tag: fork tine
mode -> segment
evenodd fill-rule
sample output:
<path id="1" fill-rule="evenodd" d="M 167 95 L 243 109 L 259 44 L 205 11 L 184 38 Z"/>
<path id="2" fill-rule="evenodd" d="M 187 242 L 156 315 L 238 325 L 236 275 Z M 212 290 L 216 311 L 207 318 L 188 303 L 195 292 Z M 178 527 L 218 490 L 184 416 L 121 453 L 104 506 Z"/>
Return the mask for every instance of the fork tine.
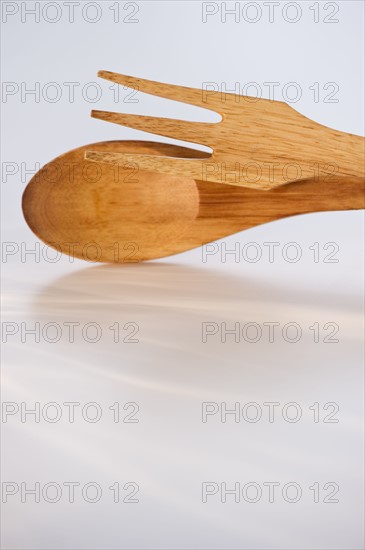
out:
<path id="1" fill-rule="evenodd" d="M 217 124 L 207 123 L 191 122 L 165 118 L 119 113 L 96 110 L 91 110 L 91 117 L 114 123 L 155 134 L 164 136 L 180 140 L 208 145 L 211 138 L 213 129 Z"/>
<path id="2" fill-rule="evenodd" d="M 213 91 L 207 92 L 199 89 L 169 84 L 154 81 L 125 75 L 113 72 L 101 70 L 97 72 L 98 77 L 111 81 L 135 90 L 172 100 L 190 104 L 208 109 L 213 110 L 219 113 L 222 112 L 222 103 L 219 94 Z"/>
<path id="3" fill-rule="evenodd" d="M 84 157 L 88 161 L 112 164 L 124 165 L 128 163 L 133 164 L 137 164 L 140 169 L 144 170 L 170 174 L 181 176 L 186 176 L 199 180 L 204 179 L 206 167 L 206 165 L 211 163 L 212 157 L 203 152 L 204 157 L 191 159 L 153 155 L 126 153 L 86 151 Z"/>

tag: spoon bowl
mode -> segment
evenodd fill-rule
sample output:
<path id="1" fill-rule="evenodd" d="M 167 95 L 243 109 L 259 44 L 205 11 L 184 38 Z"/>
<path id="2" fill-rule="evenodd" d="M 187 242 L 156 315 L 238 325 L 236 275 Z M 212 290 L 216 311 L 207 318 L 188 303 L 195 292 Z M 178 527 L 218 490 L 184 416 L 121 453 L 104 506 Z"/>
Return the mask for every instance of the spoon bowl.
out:
<path id="1" fill-rule="evenodd" d="M 28 184 L 23 196 L 23 213 L 30 228 L 43 241 L 64 253 L 91 261 L 117 262 L 146 260 L 170 253 L 174 246 L 198 215 L 199 207 L 199 194 L 195 181 L 188 177 L 165 175 L 137 170 L 138 166 L 131 164 L 125 167 L 94 163 L 83 158 L 88 146 L 78 148 L 58 157 L 41 169 Z M 127 152 L 137 147 L 139 151 L 151 154 L 167 154 L 178 149 L 180 154 L 184 154 L 184 148 L 172 148 L 163 144 L 151 144 L 147 142 L 110 141 L 96 144 L 100 150 L 111 152 Z"/>

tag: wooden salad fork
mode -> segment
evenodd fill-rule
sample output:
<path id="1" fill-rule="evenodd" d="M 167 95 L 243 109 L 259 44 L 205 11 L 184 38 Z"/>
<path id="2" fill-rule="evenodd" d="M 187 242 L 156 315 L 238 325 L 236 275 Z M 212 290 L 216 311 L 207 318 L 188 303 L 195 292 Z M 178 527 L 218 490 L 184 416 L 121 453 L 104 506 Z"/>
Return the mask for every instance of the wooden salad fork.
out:
<path id="1" fill-rule="evenodd" d="M 213 110 L 221 115 L 222 119 L 217 123 L 204 123 L 94 110 L 93 117 L 143 131 L 210 147 L 212 151 L 211 155 L 196 154 L 193 159 L 129 152 L 107 152 L 90 149 L 86 151 L 85 158 L 89 161 L 122 165 L 129 163 L 138 164 L 138 169 L 191 178 L 196 180 L 240 186 L 261 190 L 269 190 L 290 182 L 314 178 L 318 180 L 326 178 L 340 183 L 343 178 L 364 178 L 365 141 L 362 137 L 338 131 L 317 123 L 300 114 L 287 104 L 282 102 L 233 94 L 166 84 L 106 71 L 99 71 L 97 76 L 139 91 Z"/>

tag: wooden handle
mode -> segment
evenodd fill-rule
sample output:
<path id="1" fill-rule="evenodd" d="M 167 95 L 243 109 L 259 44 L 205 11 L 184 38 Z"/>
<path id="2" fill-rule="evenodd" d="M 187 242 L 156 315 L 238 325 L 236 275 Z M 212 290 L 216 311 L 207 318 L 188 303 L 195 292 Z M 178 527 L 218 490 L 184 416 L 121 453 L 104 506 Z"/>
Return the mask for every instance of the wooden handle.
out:
<path id="1" fill-rule="evenodd" d="M 272 191 L 273 197 L 280 196 L 283 202 L 288 202 L 288 213 L 291 215 L 314 212 L 349 210 L 365 209 L 365 178 L 359 177 L 339 177 L 333 176 L 317 180 L 314 179 L 297 182 L 283 186 Z"/>
<path id="2" fill-rule="evenodd" d="M 337 175 L 340 180 L 342 176 L 358 178 L 365 178 L 365 140 L 363 137 L 338 131 L 328 128 L 326 130 L 323 134 L 323 139 L 318 144 L 318 159 L 322 164 L 324 171 L 333 176 L 334 182 Z M 318 137 L 322 132 L 318 131 Z"/>
<path id="3" fill-rule="evenodd" d="M 204 237 L 204 242 L 214 241 L 229 235 L 252 227 L 284 218 L 298 215 L 318 212 L 365 209 L 365 178 L 352 178 L 342 178 L 337 182 L 322 179 L 317 181 L 311 179 L 290 183 L 267 192 L 235 186 L 230 186 L 209 182 L 196 181 L 200 199 L 199 216 L 198 220 L 201 233 Z"/>

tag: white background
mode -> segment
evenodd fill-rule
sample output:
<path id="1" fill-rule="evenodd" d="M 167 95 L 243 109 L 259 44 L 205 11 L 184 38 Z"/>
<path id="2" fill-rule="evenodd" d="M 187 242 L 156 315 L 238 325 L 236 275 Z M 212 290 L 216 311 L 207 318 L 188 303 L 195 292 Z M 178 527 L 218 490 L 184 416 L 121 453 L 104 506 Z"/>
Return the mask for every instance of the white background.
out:
<path id="1" fill-rule="evenodd" d="M 2 241 L 14 244 L 14 254 L 3 257 L 3 322 L 16 323 L 20 330 L 3 345 L 3 401 L 34 407 L 34 403 L 58 402 L 63 414 L 58 423 L 28 415 L 23 423 L 19 412 L 2 421 L 2 480 L 29 487 L 54 482 L 64 488 L 60 501 L 53 504 L 30 495 L 22 503 L 20 489 L 2 507 L 2 544 L 4 549 L 228 549 L 354 549 L 363 548 L 362 432 L 363 398 L 363 211 L 306 215 L 261 226 L 225 239 L 204 263 L 200 249 L 160 261 L 128 266 L 95 265 L 66 257 L 54 263 L 36 255 L 22 253 L 38 245 L 21 214 L 21 196 L 33 167 L 83 144 L 112 139 L 150 139 L 150 135 L 90 119 L 91 108 L 210 121 L 214 115 L 192 107 L 138 94 L 138 103 L 127 103 L 124 89 L 117 106 L 109 83 L 99 80 L 101 98 L 93 102 L 97 70 L 104 69 L 199 88 L 205 82 L 225 83 L 228 90 L 254 81 L 268 98 L 267 82 L 278 82 L 276 99 L 283 100 L 286 83 L 295 82 L 302 95 L 293 107 L 313 120 L 343 131 L 364 135 L 364 51 L 363 36 L 364 4 L 360 1 L 318 3 L 319 22 L 314 22 L 316 2 L 297 2 L 295 8 L 282 1 L 270 23 L 268 6 L 256 1 L 263 13 L 253 24 L 254 11 L 242 12 L 248 2 L 241 2 L 237 22 L 232 14 L 222 23 L 222 4 L 216 4 L 217 12 L 203 23 L 201 2 L 138 2 L 134 23 L 123 21 L 135 8 L 120 2 L 119 22 L 114 22 L 116 2 L 98 2 L 98 12 L 80 0 L 71 24 L 66 2 L 53 2 L 44 14 L 42 1 L 39 24 L 23 10 L 34 8 L 34 2 L 3 2 L 2 79 L 16 91 L 2 97 Z M 265 330 L 259 342 L 235 341 L 231 335 L 224 344 L 219 333 L 202 343 L 203 322 L 235 324 L 275 322 L 280 324 L 273 344 Z M 202 502 L 202 483 L 258 484 L 264 492 L 258 503 L 236 502 L 231 494 L 222 502 L 221 491 Z M 226 403 L 228 408 L 255 401 L 263 412 L 259 422 L 235 421 L 231 414 L 223 424 L 218 413 L 202 422 L 202 402 Z M 21 342 L 21 323 L 28 327 L 52 322 L 64 328 L 61 339 L 55 344 L 29 336 Z M 113 423 L 111 404 L 137 402 L 139 423 Z M 139 484 L 138 503 L 114 503 L 111 484 L 134 482 Z M 114 343 L 111 324 L 138 323 L 138 343 Z M 242 250 L 254 241 L 263 253 L 256 264 L 230 254 L 222 262 L 221 248 Z M 103 337 L 95 344 L 81 338 L 81 327 L 91 322 L 100 324 Z M 80 489 L 88 482 L 98 483 L 103 493 L 98 503 L 85 502 Z M 88 402 L 97 402 L 103 413 L 99 422 L 89 423 L 79 411 Z M 303 333 L 295 345 L 282 338 L 282 327 L 289 322 L 299 323 Z M 282 486 L 295 481 L 303 492 L 297 504 L 282 498 Z M 299 422 L 287 422 L 282 414 L 285 403 L 296 402 L 303 414 Z M 297 263 L 282 256 L 288 242 L 297 242 L 302 254 Z M 337 343 L 324 343 L 327 322 L 338 324 Z M 323 423 L 329 401 L 338 404 L 337 423 Z M 328 482 L 338 484 L 337 503 L 322 502 L 331 491 L 322 487 Z M 80 402 L 74 423 L 69 423 L 64 402 Z M 336 103 L 325 102 L 327 82 L 337 84 Z M 80 322 L 73 344 L 69 342 L 65 322 Z M 328 242 L 336 243 L 335 263 L 324 262 Z M 277 402 L 275 421 L 270 423 L 264 402 Z M 269 262 L 266 242 L 279 242 L 273 264 Z M 70 504 L 64 482 L 80 483 Z M 281 483 L 271 504 L 265 482 Z M 320 502 L 315 504 L 311 487 L 317 481 L 321 487 Z M 62 97 L 53 103 L 50 82 L 56 83 Z M 23 91 L 40 86 L 39 102 Z M 316 423 L 310 405 L 319 402 L 320 422 Z M 74 102 L 64 82 L 77 82 Z M 314 343 L 313 324 L 320 325 L 320 343 Z M 313 243 L 318 243 L 320 258 L 314 262 Z M 319 82 L 319 102 L 310 87 Z M 300 9 L 298 22 L 287 22 Z"/>

